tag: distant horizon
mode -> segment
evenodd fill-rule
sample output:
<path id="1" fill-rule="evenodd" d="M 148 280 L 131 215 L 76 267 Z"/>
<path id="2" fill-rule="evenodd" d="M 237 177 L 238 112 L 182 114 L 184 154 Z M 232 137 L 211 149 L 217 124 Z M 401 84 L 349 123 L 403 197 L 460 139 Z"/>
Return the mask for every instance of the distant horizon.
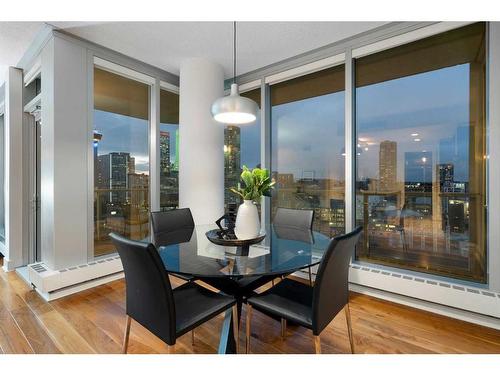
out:
<path id="1" fill-rule="evenodd" d="M 397 142 L 397 176 L 404 176 L 404 152 L 431 152 L 433 156 L 433 170 L 436 164 L 454 163 L 454 176 L 457 181 L 468 182 L 469 178 L 468 130 L 469 126 L 469 64 L 455 66 L 378 83 L 356 89 L 356 122 L 360 152 L 357 158 L 357 179 L 379 178 L 379 143 L 386 140 Z M 344 168 L 344 91 L 278 105 L 272 107 L 272 170 L 285 174 L 293 174 L 295 179 L 301 179 L 303 172 L 312 172 L 316 178 L 327 178 L 343 181 L 345 177 Z M 149 174 L 148 121 L 103 111 L 94 110 L 94 122 L 97 130 L 104 134 L 98 148 L 99 154 L 114 152 L 128 152 L 135 158 L 137 171 Z M 240 168 L 244 165 L 252 168 L 260 164 L 260 116 L 255 123 L 248 126 L 240 126 Z M 175 164 L 176 142 L 170 137 L 170 161 Z M 161 130 L 175 132 L 179 125 L 161 124 Z M 420 143 L 414 142 L 409 133 L 419 134 Z"/>

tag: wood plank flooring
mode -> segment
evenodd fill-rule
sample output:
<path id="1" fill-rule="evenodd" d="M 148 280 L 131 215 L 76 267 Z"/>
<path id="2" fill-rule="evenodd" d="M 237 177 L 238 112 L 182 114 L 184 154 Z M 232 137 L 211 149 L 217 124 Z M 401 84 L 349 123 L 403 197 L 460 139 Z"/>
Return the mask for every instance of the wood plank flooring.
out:
<path id="1" fill-rule="evenodd" d="M 125 280 L 119 280 L 57 300 L 47 303 L 14 272 L 6 273 L 0 269 L 0 353 L 119 353 L 125 325 Z M 350 303 L 356 353 L 500 353 L 500 331 L 460 321 L 359 294 L 352 293 Z M 252 321 L 252 353 L 314 353 L 312 333 L 308 330 L 288 324 L 286 339 L 280 337 L 280 323 L 255 311 Z M 196 339 L 193 347 L 189 333 L 180 338 L 176 346 L 176 353 L 216 353 L 223 319 L 222 315 L 196 329 Z M 322 353 L 350 353 L 345 318 L 342 311 L 321 335 Z M 129 353 L 167 353 L 166 345 L 136 322 L 132 322 L 129 349 Z M 240 332 L 240 347 L 244 349 L 245 313 L 244 308 Z M 180 280 L 172 278 L 173 285 L 181 284 Z"/>

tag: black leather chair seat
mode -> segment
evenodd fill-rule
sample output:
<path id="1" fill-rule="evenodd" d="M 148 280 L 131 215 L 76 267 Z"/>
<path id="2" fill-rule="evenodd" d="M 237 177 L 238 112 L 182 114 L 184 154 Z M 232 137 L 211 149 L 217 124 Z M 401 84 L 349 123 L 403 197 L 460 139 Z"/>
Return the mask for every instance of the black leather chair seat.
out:
<path id="1" fill-rule="evenodd" d="M 234 298 L 226 295 L 215 293 L 194 283 L 186 283 L 173 290 L 173 295 L 175 303 L 176 317 L 176 336 L 178 337 L 188 332 L 193 328 L 209 320 L 215 315 L 221 313 L 231 307 L 235 302 Z"/>
<path id="2" fill-rule="evenodd" d="M 312 312 L 313 288 L 309 286 L 291 279 L 285 279 L 261 294 L 248 299 L 248 303 L 258 310 L 267 313 L 271 315 L 280 316 L 290 321 L 305 327 L 311 329 L 312 325 Z"/>

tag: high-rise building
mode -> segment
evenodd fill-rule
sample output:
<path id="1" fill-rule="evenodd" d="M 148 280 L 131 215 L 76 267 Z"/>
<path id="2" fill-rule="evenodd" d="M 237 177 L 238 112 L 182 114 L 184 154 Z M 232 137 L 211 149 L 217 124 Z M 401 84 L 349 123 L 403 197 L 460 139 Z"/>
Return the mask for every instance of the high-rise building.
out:
<path id="1" fill-rule="evenodd" d="M 174 163 L 173 170 L 177 172 L 179 171 L 179 129 L 176 129 L 175 134 L 175 161 Z"/>
<path id="2" fill-rule="evenodd" d="M 345 201 L 342 199 L 330 199 L 330 211 L 331 209 L 330 227 L 333 228 L 343 230 L 345 225 Z"/>
<path id="3" fill-rule="evenodd" d="M 170 158 L 170 133 L 166 131 L 160 131 L 160 177 L 169 177 L 171 169 Z"/>
<path id="4" fill-rule="evenodd" d="M 238 203 L 239 199 L 236 195 L 229 191 L 229 188 L 237 185 L 239 181 L 241 171 L 240 148 L 240 127 L 229 125 L 224 130 L 224 153 L 225 199 L 225 204 L 232 203 Z"/>
<path id="5" fill-rule="evenodd" d="M 438 179 L 439 191 L 442 192 L 454 192 L 454 165 L 450 163 L 444 164 L 439 164 L 435 167 L 437 168 L 436 174 Z"/>
<path id="6" fill-rule="evenodd" d="M 131 173 L 135 173 L 135 157 L 129 157 L 128 166 L 128 171 L 126 171 L 130 174 Z"/>
<path id="7" fill-rule="evenodd" d="M 390 191 L 395 190 L 396 186 L 397 168 L 397 142 L 387 140 L 380 143 L 379 156 L 379 189 L 382 191 Z"/>
<path id="8" fill-rule="evenodd" d="M 130 165 L 130 153 L 115 152 L 97 156 L 97 172 L 95 184 L 98 189 L 110 189 L 107 202 L 112 203 L 125 203 L 127 196 L 128 176 Z"/>

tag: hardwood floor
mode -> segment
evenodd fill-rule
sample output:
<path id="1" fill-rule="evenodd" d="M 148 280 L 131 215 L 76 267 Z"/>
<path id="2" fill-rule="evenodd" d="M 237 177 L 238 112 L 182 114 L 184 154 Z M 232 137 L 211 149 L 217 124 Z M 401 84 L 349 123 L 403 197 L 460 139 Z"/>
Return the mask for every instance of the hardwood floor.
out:
<path id="1" fill-rule="evenodd" d="M 125 282 L 120 280 L 47 303 L 14 272 L 6 273 L 0 269 L 0 353 L 119 353 L 125 325 Z M 429 313 L 364 295 L 352 293 L 350 303 L 355 349 L 357 353 L 500 353 L 500 331 L 487 328 Z M 313 335 L 308 330 L 288 324 L 285 341 L 281 337 L 281 324 L 254 310 L 252 322 L 252 353 L 314 353 Z M 191 344 L 190 333 L 181 337 L 176 346 L 176 353 L 216 353 L 223 315 L 196 328 L 195 346 Z M 342 311 L 321 335 L 321 353 L 350 353 L 345 317 Z M 136 322 L 132 322 L 130 336 L 129 353 L 167 353 L 167 346 Z M 245 312 L 244 310 L 240 330 L 240 347 L 244 352 Z M 175 286 L 181 282 L 173 277 L 172 282 Z"/>

